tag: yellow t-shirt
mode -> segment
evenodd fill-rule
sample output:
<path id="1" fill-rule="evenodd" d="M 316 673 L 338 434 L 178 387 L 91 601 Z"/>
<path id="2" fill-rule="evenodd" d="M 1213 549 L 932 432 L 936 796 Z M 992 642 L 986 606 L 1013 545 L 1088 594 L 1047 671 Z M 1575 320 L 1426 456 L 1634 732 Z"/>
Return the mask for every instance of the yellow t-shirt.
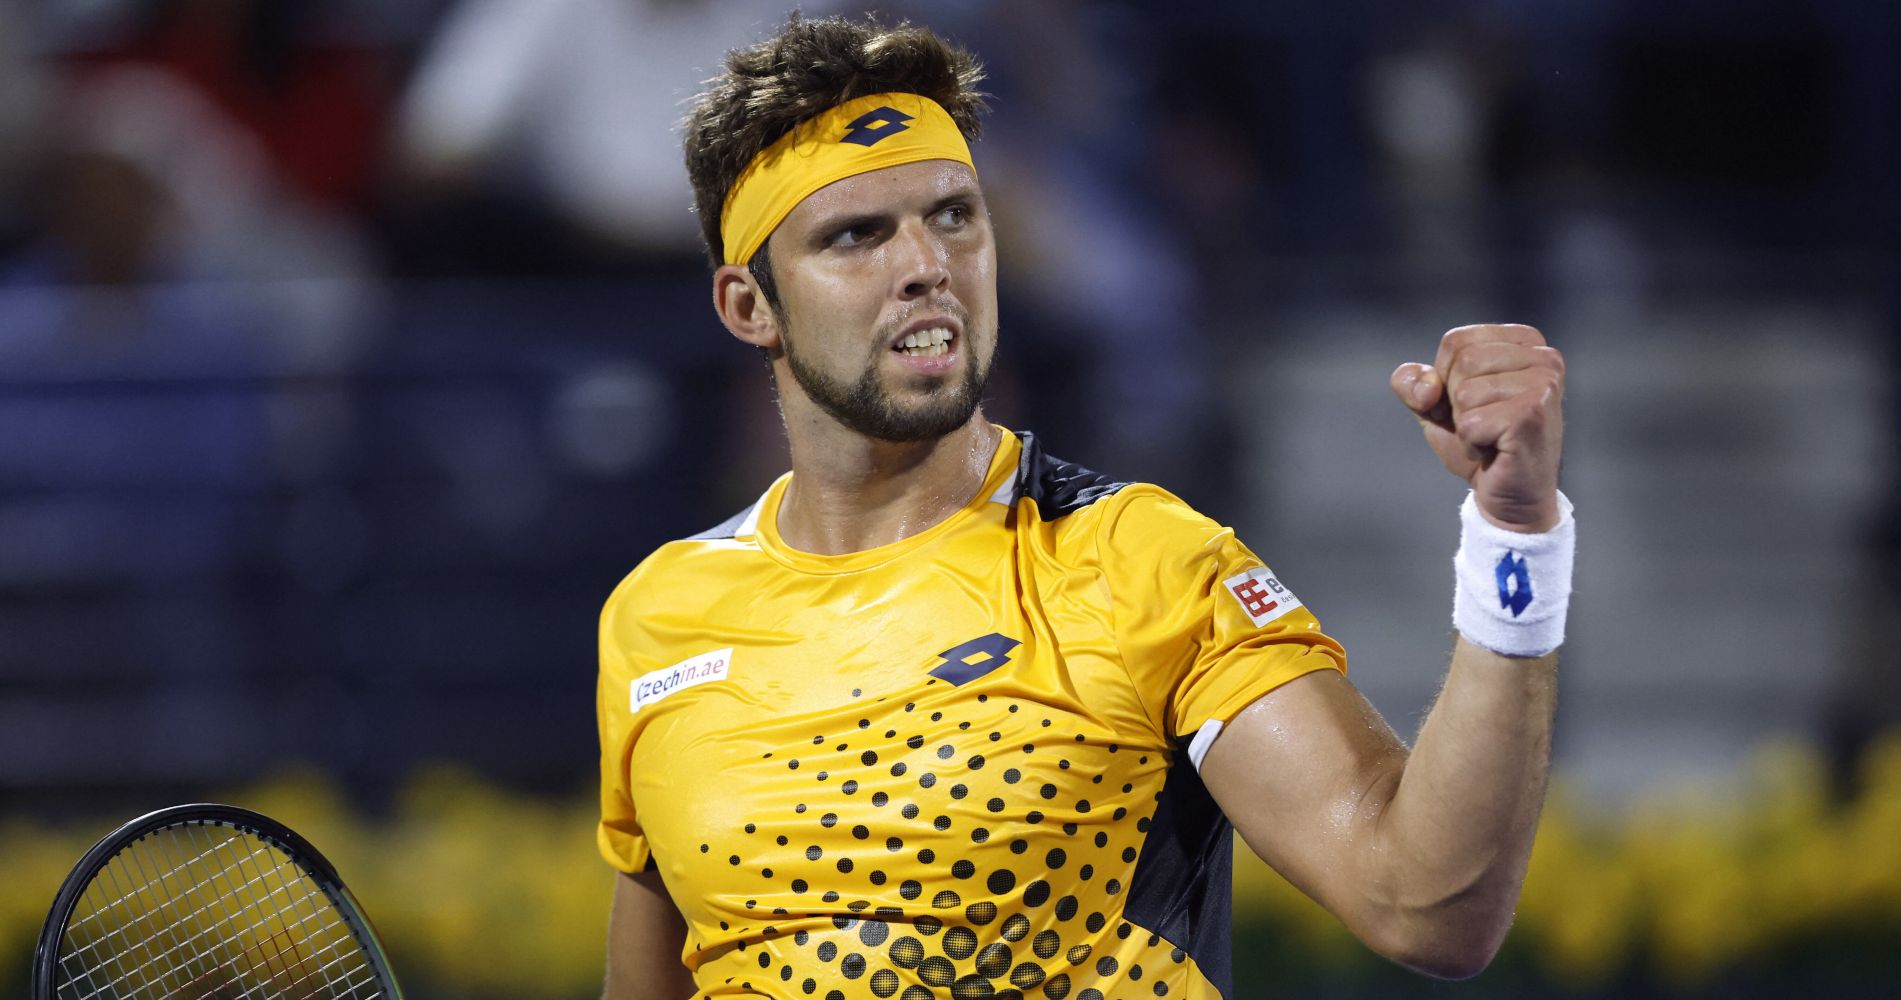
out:
<path id="1" fill-rule="evenodd" d="M 598 718 L 602 748 L 600 851 L 623 872 L 656 867 L 688 924 L 683 960 L 705 996 L 916 1000 L 1020 995 L 1050 1000 L 1222 996 L 1228 988 L 1231 831 L 1194 769 L 1220 725 L 1271 689 L 1315 669 L 1344 669 L 1344 651 L 1232 533 L 1153 485 L 1120 483 L 1045 456 L 1032 435 L 1004 432 L 983 487 L 971 503 L 930 529 L 890 545 L 834 557 L 791 550 L 775 529 L 789 474 L 721 528 L 658 548 L 615 591 L 601 616 Z"/>

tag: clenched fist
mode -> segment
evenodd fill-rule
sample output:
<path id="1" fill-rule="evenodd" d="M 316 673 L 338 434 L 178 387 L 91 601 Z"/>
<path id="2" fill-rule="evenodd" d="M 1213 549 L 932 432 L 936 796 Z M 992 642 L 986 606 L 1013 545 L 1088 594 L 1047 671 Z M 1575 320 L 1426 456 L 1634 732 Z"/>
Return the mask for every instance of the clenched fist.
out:
<path id="1" fill-rule="evenodd" d="M 1544 532 L 1558 525 L 1557 479 L 1562 443 L 1562 405 L 1565 365 L 1562 357 L 1535 328 L 1515 324 L 1484 324 L 1455 328 L 1443 336 L 1433 364 L 1402 363 L 1391 376 L 1391 389 L 1419 420 L 1428 443 L 1449 471 L 1470 483 L 1480 512 L 1499 527 L 1522 532 Z"/>

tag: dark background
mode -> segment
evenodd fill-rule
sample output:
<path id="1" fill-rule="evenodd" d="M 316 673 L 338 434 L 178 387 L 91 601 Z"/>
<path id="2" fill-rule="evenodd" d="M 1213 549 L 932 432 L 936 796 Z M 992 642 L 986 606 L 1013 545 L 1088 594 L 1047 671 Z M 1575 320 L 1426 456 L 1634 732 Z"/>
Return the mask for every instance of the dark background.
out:
<path id="1" fill-rule="evenodd" d="M 766 35 L 783 16 L 776 4 L 667 1 L 44 0 L 0 7 L 0 819 L 95 834 L 147 808 L 298 774 L 320 774 L 345 813 L 390 830 L 417 775 L 447 762 L 494 795 L 585 804 L 594 776 L 594 615 L 613 584 L 658 543 L 711 526 L 749 502 L 786 464 L 766 372 L 715 321 L 671 123 L 723 49 Z M 1896 344 L 1901 331 L 1901 14 L 1888 2 L 1131 4 L 972 2 L 886 5 L 970 45 L 990 64 L 994 111 L 976 154 L 1003 246 L 1004 349 L 988 410 L 1064 456 L 1124 478 L 1155 479 L 1241 531 L 1349 647 L 1355 678 L 1403 733 L 1417 725 L 1443 667 L 1457 492 L 1385 389 L 1385 375 L 1461 322 L 1537 324 L 1571 361 L 1566 480 L 1583 532 L 1557 758 L 1560 791 L 1607 830 L 1685 788 L 1753 816 L 1763 752 L 1802 759 L 1820 830 L 1863 801 L 1868 751 L 1901 716 L 1896 650 Z M 1745 946 L 1677 981 L 1644 963 L 1670 948 L 1642 918 L 1593 990 L 1744 995 L 1743 955 L 1807 953 L 1799 934 Z M 1276 966 L 1372 995 L 1425 987 L 1291 953 L 1278 938 Z M 1528 992 L 1565 980 L 1545 959 L 1508 952 L 1502 981 Z M 1901 927 L 1900 888 L 1854 911 L 1860 926 Z M 1852 957 L 1879 953 L 1844 936 L 1810 931 Z M 1777 973 L 1805 983 L 1811 966 L 1777 957 Z"/>

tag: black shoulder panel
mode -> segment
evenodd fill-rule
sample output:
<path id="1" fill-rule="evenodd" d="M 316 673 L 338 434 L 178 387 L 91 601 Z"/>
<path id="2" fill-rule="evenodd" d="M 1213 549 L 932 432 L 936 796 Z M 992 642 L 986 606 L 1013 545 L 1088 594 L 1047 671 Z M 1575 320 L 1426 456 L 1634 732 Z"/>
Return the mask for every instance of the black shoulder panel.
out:
<path id="1" fill-rule="evenodd" d="M 1019 498 L 1027 496 L 1036 502 L 1041 521 L 1051 521 L 1085 507 L 1116 492 L 1128 484 L 1069 462 L 1046 455 L 1031 432 L 1016 432 L 1022 445 L 1016 480 L 1016 494 Z"/>
<path id="2" fill-rule="evenodd" d="M 1187 952 L 1223 996 L 1232 996 L 1232 826 L 1201 781 L 1183 745 L 1170 768 L 1132 876 L 1125 909 L 1126 918 Z"/>
<path id="3" fill-rule="evenodd" d="M 715 527 L 691 536 L 684 540 L 712 540 L 731 539 L 736 537 L 738 530 L 757 505 L 757 501 Z"/>

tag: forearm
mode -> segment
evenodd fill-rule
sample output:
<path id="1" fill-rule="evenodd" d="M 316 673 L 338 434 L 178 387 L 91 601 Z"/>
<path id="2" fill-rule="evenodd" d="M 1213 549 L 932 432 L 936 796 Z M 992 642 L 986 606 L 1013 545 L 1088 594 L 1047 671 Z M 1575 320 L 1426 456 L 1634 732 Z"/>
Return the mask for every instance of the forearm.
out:
<path id="1" fill-rule="evenodd" d="M 1417 417 L 1428 444 L 1448 470 L 1473 488 L 1464 508 L 1454 607 L 1460 633 L 1443 689 L 1410 752 L 1350 684 L 1321 677 L 1283 685 L 1233 718 L 1201 762 L 1204 782 L 1256 852 L 1337 916 L 1371 948 L 1422 971 L 1448 977 L 1473 976 L 1489 962 L 1507 931 L 1521 887 L 1546 786 L 1555 701 L 1556 653 L 1512 659 L 1463 638 L 1471 634 L 1500 649 L 1551 651 L 1563 640 L 1574 537 L 1568 504 L 1557 490 L 1562 434 L 1563 358 L 1530 326 L 1491 324 L 1456 328 L 1442 337 L 1433 365 L 1401 364 L 1390 379 L 1394 393 Z"/>
<path id="2" fill-rule="evenodd" d="M 1555 702 L 1557 653 L 1523 659 L 1497 655 L 1459 637 L 1442 692 L 1430 713 L 1385 808 L 1379 811 L 1371 846 L 1373 884 L 1383 887 L 1384 930 L 1400 960 L 1432 972 L 1455 976 L 1474 973 L 1491 958 L 1509 926 L 1529 857 L 1546 786 Z"/>

